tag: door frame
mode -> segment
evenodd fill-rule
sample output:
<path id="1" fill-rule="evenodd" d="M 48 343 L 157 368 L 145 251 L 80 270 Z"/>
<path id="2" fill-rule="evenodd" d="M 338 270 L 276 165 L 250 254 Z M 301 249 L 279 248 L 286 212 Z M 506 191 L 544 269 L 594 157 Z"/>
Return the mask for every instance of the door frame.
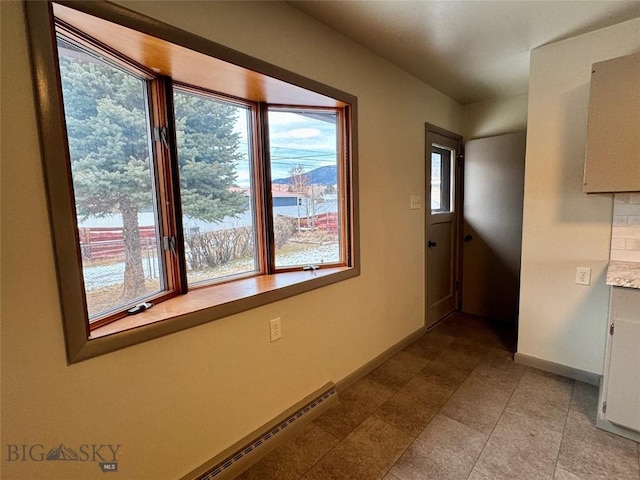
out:
<path id="1" fill-rule="evenodd" d="M 453 238 L 454 245 L 452 247 L 455 256 L 452 268 L 452 276 L 454 280 L 455 309 L 460 311 L 462 299 L 462 252 L 464 183 L 464 148 L 463 137 L 460 135 L 427 122 L 425 126 L 425 225 L 424 229 L 425 235 L 424 247 L 425 308 L 425 326 L 430 329 L 442 319 L 436 319 L 430 324 L 428 316 L 430 308 L 428 297 L 429 279 L 428 251 L 427 242 L 429 238 L 429 229 L 431 210 L 431 152 L 433 143 L 453 150 L 455 154 L 453 161 L 452 173 L 454 174 L 454 188 L 455 192 L 454 205 L 454 214 L 455 232 Z"/>

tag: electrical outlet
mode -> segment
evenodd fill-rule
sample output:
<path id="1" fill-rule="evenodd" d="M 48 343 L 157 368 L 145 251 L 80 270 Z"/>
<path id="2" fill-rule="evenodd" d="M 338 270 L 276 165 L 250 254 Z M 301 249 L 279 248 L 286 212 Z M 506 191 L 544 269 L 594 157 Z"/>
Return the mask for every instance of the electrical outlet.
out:
<path id="1" fill-rule="evenodd" d="M 579 285 L 590 285 L 591 279 L 591 268 L 585 267 L 577 267 L 576 272 L 576 278 L 575 283 Z"/>
<path id="2" fill-rule="evenodd" d="M 281 318 L 279 317 L 270 320 L 270 338 L 271 342 L 273 342 L 280 339 L 282 336 Z"/>

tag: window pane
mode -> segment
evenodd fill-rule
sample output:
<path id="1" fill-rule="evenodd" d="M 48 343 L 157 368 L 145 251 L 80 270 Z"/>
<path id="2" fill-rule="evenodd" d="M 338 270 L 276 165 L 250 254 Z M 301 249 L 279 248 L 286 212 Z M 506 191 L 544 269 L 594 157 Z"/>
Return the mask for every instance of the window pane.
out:
<path id="1" fill-rule="evenodd" d="M 252 274 L 259 270 L 256 242 L 256 232 L 253 208 L 253 182 L 250 137 L 251 125 L 251 109 L 203 95 L 176 90 L 174 96 L 184 233 L 188 283 L 193 284 L 223 280 L 233 276 Z"/>
<path id="2" fill-rule="evenodd" d="M 443 213 L 451 211 L 451 187 L 452 183 L 451 166 L 452 151 L 433 146 L 431 157 L 431 211 L 435 213 Z"/>
<path id="3" fill-rule="evenodd" d="M 149 133 L 147 87 L 145 81 L 94 55 L 62 39 L 58 39 L 59 59 L 76 210 L 77 213 L 85 290 L 90 321 L 111 311 L 139 301 L 164 289 L 165 283 L 159 245 L 159 237 Z"/>
<path id="4" fill-rule="evenodd" d="M 436 152 L 432 152 L 431 157 L 431 210 L 440 210 L 441 206 L 441 171 L 442 157 L 440 153 Z"/>
<path id="5" fill-rule="evenodd" d="M 344 234 L 341 230 L 340 191 L 338 152 L 337 113 L 321 111 L 286 111 L 273 109 L 268 115 L 271 169 L 276 268 L 343 262 L 340 246 Z"/>

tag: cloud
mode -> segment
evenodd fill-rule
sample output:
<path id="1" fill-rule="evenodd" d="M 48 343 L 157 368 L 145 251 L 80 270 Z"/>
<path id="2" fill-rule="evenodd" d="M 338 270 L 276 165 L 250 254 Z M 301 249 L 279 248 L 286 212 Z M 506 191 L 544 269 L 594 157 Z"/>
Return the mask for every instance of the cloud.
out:
<path id="1" fill-rule="evenodd" d="M 268 121 L 270 126 L 275 125 L 290 125 L 296 123 L 305 123 L 310 120 L 299 114 L 294 112 L 280 111 L 269 111 Z"/>
<path id="2" fill-rule="evenodd" d="M 321 132 L 315 128 L 301 128 L 297 129 L 289 130 L 288 134 L 292 137 L 302 139 L 311 138 L 315 137 L 320 136 Z"/>

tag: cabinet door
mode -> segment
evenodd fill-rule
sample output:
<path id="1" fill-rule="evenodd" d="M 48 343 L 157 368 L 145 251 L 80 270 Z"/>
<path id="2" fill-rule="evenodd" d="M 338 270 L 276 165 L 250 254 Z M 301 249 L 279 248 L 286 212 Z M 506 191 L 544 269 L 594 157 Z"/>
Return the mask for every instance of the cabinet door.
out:
<path id="1" fill-rule="evenodd" d="M 635 54 L 594 64 L 591 80 L 586 159 L 584 181 L 584 191 L 588 193 L 595 192 L 613 192 L 640 191 L 640 54 Z"/>
<path id="2" fill-rule="evenodd" d="M 640 432 L 640 291 L 633 289 L 614 289 L 614 294 L 612 300 L 612 312 L 614 328 L 611 340 L 611 354 L 608 375 L 606 420 Z"/>

